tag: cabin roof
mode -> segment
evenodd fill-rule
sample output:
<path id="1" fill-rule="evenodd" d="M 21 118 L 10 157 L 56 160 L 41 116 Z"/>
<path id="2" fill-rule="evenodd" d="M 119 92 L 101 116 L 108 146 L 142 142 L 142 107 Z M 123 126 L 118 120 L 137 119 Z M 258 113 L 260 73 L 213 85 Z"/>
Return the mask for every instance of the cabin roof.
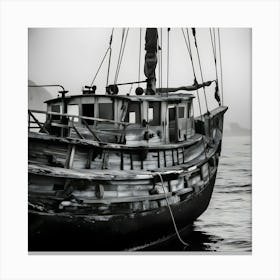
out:
<path id="1" fill-rule="evenodd" d="M 98 96 L 99 97 L 104 97 L 114 99 L 119 99 L 139 102 L 144 101 L 169 101 L 174 102 L 179 101 L 185 101 L 190 100 L 194 98 L 193 94 L 185 93 L 169 93 L 169 96 L 160 94 L 154 95 L 143 95 L 139 96 L 135 95 L 108 95 L 90 94 L 70 95 L 65 97 L 65 99 L 69 99 L 68 100 L 79 97 L 84 98 L 90 98 Z M 59 101 L 61 101 L 61 97 L 56 98 L 45 101 L 45 103 L 53 103 Z"/>

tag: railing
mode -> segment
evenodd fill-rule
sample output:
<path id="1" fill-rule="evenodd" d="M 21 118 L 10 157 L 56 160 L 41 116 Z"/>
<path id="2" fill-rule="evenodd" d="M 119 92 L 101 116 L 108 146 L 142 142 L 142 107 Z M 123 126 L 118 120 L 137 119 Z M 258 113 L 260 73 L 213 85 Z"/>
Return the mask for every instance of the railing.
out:
<path id="1" fill-rule="evenodd" d="M 100 137 L 101 134 L 115 137 L 116 141 L 112 141 L 114 142 L 123 143 L 125 140 L 126 127 L 130 124 L 126 122 L 120 122 L 112 120 L 97 118 L 81 116 L 74 115 L 54 112 L 50 112 L 38 110 L 28 110 L 28 131 L 31 131 L 32 129 L 36 129 L 43 133 L 56 135 L 59 134 L 59 136 L 64 137 L 71 135 L 71 130 L 74 130 L 77 135 L 81 140 L 85 138 L 79 130 L 81 128 L 86 129 L 86 132 L 92 136 L 95 140 L 100 142 L 102 141 Z M 106 131 L 98 129 L 98 124 L 113 124 L 116 131 Z M 41 114 L 46 115 L 46 121 L 44 122 L 39 121 L 36 115 Z M 75 119 L 79 119 L 84 126 L 83 127 L 75 125 Z M 54 120 L 52 116 L 58 116 L 59 119 Z M 92 126 L 89 125 L 87 121 L 93 122 Z"/>

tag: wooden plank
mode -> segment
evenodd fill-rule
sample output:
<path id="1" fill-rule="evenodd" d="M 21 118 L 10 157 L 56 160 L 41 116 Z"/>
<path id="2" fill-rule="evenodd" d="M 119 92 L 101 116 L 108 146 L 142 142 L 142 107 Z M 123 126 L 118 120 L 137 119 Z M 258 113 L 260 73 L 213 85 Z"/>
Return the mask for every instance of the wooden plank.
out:
<path id="1" fill-rule="evenodd" d="M 82 121 L 86 126 L 87 128 L 97 141 L 101 142 L 101 140 L 92 129 L 91 129 L 86 121 L 87 120 L 82 119 Z"/>
<path id="2" fill-rule="evenodd" d="M 159 200 L 165 198 L 165 194 L 155 194 L 153 195 L 144 196 L 132 197 L 122 197 L 103 199 L 85 199 L 84 198 L 83 203 L 90 204 L 110 204 L 114 203 L 139 202 L 147 200 L 149 201 L 152 200 Z M 167 197 L 171 197 L 172 196 L 172 192 L 167 192 L 166 195 Z"/>
<path id="3" fill-rule="evenodd" d="M 71 127 L 75 130 L 75 131 L 80 138 L 80 139 L 84 139 L 84 138 L 77 129 L 74 125 L 73 123 Z"/>
<path id="4" fill-rule="evenodd" d="M 44 114 L 49 115 L 63 116 L 68 117 L 81 119 L 90 120 L 101 122 L 107 123 L 118 124 L 125 125 L 129 125 L 129 123 L 124 122 L 120 122 L 112 120 L 98 118 L 88 117 L 74 115 L 61 113 L 48 111 L 49 112 L 38 110 L 28 110 L 31 112 L 36 113 L 40 113 Z"/>
<path id="5" fill-rule="evenodd" d="M 65 165 L 64 164 L 65 168 L 69 168 L 70 157 L 71 155 L 72 145 L 70 145 L 69 144 L 68 149 L 66 156 Z"/>
<path id="6" fill-rule="evenodd" d="M 30 110 L 28 110 L 29 114 L 34 120 L 36 122 L 40 128 L 41 129 L 46 133 L 49 134 L 48 130 L 42 125 L 41 124 L 38 119 L 34 116 Z"/>
<path id="7" fill-rule="evenodd" d="M 164 143 L 159 146 L 158 143 L 154 144 L 146 141 L 142 142 L 140 146 L 136 146 L 134 142 L 133 145 L 120 144 L 114 143 L 101 142 L 104 147 L 106 146 L 106 149 L 109 149 L 117 151 L 121 149 L 125 151 L 129 151 L 133 150 L 134 151 L 141 152 L 144 148 L 148 151 L 169 150 L 173 148 L 182 147 L 186 147 L 184 148 L 190 147 L 196 145 L 200 145 L 202 142 L 202 135 L 195 135 L 192 139 L 178 143 L 174 144 L 164 144 Z M 40 133 L 34 132 L 29 132 L 28 136 L 30 140 L 31 139 L 36 139 L 54 141 L 58 143 L 64 143 L 69 144 L 67 143 L 96 147 L 100 147 L 100 143 L 96 141 L 84 139 L 70 138 L 71 137 L 63 138 L 57 137 L 53 135 L 48 135 Z"/>
<path id="8" fill-rule="evenodd" d="M 74 145 L 72 145 L 70 156 L 68 169 L 69 167 L 71 169 L 73 166 L 74 159 L 76 146 Z"/>
<path id="9" fill-rule="evenodd" d="M 193 188 L 183 188 L 185 189 L 181 189 L 179 190 L 174 192 L 174 194 L 178 195 L 178 196 L 188 193 L 193 192 Z"/>
<path id="10" fill-rule="evenodd" d="M 91 169 L 92 158 L 93 154 L 93 149 L 90 149 L 88 153 L 88 155 L 86 165 L 86 169 Z"/>
<path id="11" fill-rule="evenodd" d="M 109 154 L 108 151 L 104 150 L 103 153 L 102 164 L 101 169 L 107 169 L 108 167 Z"/>
<path id="12" fill-rule="evenodd" d="M 134 169 L 133 166 L 133 162 L 132 153 L 130 153 L 130 169 L 133 170 Z"/>
<path id="13" fill-rule="evenodd" d="M 123 151 L 121 151 L 121 161 L 120 166 L 121 164 L 120 169 L 123 170 L 124 168 L 124 162 L 123 155 Z"/>

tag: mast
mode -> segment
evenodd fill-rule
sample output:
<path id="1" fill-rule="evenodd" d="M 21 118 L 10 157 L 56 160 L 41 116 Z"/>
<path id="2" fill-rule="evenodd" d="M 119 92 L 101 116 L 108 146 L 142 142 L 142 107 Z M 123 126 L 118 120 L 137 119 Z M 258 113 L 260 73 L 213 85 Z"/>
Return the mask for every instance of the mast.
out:
<path id="1" fill-rule="evenodd" d="M 155 95 L 156 93 L 156 76 L 155 71 L 157 63 L 158 38 L 158 33 L 157 28 L 148 28 L 146 29 L 145 42 L 145 47 L 146 53 L 145 58 L 144 73 L 147 78 L 147 82 L 146 93 L 148 95 Z"/>

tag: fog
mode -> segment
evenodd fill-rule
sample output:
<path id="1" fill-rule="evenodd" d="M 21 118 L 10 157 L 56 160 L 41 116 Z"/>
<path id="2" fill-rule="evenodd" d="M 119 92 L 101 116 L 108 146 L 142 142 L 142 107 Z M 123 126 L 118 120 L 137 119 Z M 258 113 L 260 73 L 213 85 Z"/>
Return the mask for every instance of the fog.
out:
<path id="1" fill-rule="evenodd" d="M 72 94 L 80 94 L 83 85 L 90 85 L 102 59 L 108 47 L 112 29 L 104 28 L 30 28 L 28 34 L 28 79 L 37 84 L 62 84 Z M 231 122 L 236 122 L 243 127 L 251 129 L 251 28 L 220 28 L 221 43 L 224 105 L 230 106 L 226 116 L 226 125 Z M 173 87 L 193 84 L 194 77 L 189 56 L 182 33 L 181 28 L 171 28 L 170 32 L 169 75 L 169 87 Z M 138 80 L 139 57 L 140 51 L 140 29 L 130 28 L 121 67 L 118 78 L 119 83 Z M 215 68 L 209 28 L 197 28 L 197 39 L 204 81 L 215 79 Z M 117 63 L 122 33 L 122 29 L 118 28 L 114 30 L 112 45 L 112 56 L 109 80 L 109 84 L 114 82 Z M 108 63 L 107 57 L 94 83 L 97 87 L 97 94 L 105 94 Z M 163 31 L 163 39 L 161 44 L 163 60 L 163 87 L 167 86 L 167 32 L 165 27 Z M 210 110 L 218 105 L 214 98 L 214 85 L 206 89 L 207 100 Z M 144 65 L 144 28 L 142 28 L 140 80 L 145 80 L 143 69 Z M 198 82 L 201 82 L 199 67 L 194 45 L 192 45 L 194 61 Z M 133 95 L 136 86 L 120 86 L 120 94 L 125 94 L 129 92 Z M 202 88 L 199 95 L 204 113 L 206 109 L 203 92 Z M 57 97 L 57 90 L 48 90 L 52 93 L 53 97 Z M 196 116 L 199 113 L 197 103 L 195 99 Z M 190 32 L 191 43 L 193 44 L 193 39 Z"/>

